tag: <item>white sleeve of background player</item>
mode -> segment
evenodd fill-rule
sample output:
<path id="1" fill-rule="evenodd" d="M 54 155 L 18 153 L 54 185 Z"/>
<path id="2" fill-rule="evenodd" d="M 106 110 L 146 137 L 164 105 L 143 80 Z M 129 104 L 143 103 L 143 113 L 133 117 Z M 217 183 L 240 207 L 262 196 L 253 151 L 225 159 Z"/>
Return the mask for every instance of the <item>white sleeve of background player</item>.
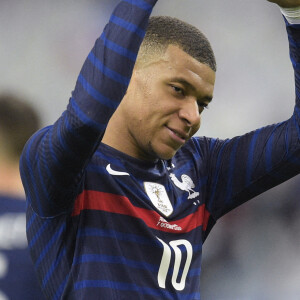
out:
<path id="1" fill-rule="evenodd" d="M 300 24 L 300 6 L 292 8 L 280 8 L 281 12 L 285 17 L 287 21 L 291 24 Z"/>

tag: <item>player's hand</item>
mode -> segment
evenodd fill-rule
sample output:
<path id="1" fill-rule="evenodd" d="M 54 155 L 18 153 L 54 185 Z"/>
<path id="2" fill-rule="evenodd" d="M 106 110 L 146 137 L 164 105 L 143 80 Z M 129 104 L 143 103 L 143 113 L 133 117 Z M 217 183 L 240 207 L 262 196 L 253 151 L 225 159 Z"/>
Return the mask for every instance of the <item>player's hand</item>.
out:
<path id="1" fill-rule="evenodd" d="M 267 1 L 275 3 L 284 8 L 290 8 L 300 6 L 300 0 L 267 0 Z"/>

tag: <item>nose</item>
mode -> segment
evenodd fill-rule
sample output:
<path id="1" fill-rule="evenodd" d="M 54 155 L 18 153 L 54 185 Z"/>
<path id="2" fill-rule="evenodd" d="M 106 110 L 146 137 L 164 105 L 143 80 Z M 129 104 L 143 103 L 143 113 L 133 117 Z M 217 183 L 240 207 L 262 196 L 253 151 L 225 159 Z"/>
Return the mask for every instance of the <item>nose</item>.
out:
<path id="1" fill-rule="evenodd" d="M 187 126 L 192 127 L 196 126 L 200 126 L 200 121 L 201 121 L 199 109 L 198 105 L 196 101 L 192 99 L 185 101 L 179 111 L 179 115 L 180 119 L 184 120 Z"/>

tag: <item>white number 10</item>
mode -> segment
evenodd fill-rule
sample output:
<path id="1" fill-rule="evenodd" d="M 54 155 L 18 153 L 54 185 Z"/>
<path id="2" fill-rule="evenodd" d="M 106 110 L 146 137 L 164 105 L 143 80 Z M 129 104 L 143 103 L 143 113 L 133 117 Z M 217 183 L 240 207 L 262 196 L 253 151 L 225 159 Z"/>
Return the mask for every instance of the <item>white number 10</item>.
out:
<path id="1" fill-rule="evenodd" d="M 162 243 L 164 249 L 159 270 L 157 280 L 158 278 L 158 283 L 160 288 L 165 288 L 166 279 L 170 264 L 171 258 L 171 246 L 174 251 L 175 255 L 175 259 L 173 272 L 172 279 L 172 284 L 175 289 L 180 291 L 184 289 L 187 275 L 189 270 L 192 258 L 193 252 L 192 246 L 190 242 L 182 239 L 169 242 L 170 246 L 160 239 L 156 238 Z M 187 256 L 180 282 L 177 282 L 178 275 L 181 262 L 182 258 L 182 254 L 179 247 L 177 247 L 181 245 L 185 246 L 187 252 Z"/>

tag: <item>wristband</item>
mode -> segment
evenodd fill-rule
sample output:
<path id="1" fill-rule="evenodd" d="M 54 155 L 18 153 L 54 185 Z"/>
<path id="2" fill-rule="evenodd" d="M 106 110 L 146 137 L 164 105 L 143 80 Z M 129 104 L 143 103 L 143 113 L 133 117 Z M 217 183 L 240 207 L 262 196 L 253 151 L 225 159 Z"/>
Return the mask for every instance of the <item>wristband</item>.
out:
<path id="1" fill-rule="evenodd" d="M 289 23 L 292 24 L 300 24 L 300 6 L 292 8 L 284 8 L 280 7 L 281 12 Z"/>

